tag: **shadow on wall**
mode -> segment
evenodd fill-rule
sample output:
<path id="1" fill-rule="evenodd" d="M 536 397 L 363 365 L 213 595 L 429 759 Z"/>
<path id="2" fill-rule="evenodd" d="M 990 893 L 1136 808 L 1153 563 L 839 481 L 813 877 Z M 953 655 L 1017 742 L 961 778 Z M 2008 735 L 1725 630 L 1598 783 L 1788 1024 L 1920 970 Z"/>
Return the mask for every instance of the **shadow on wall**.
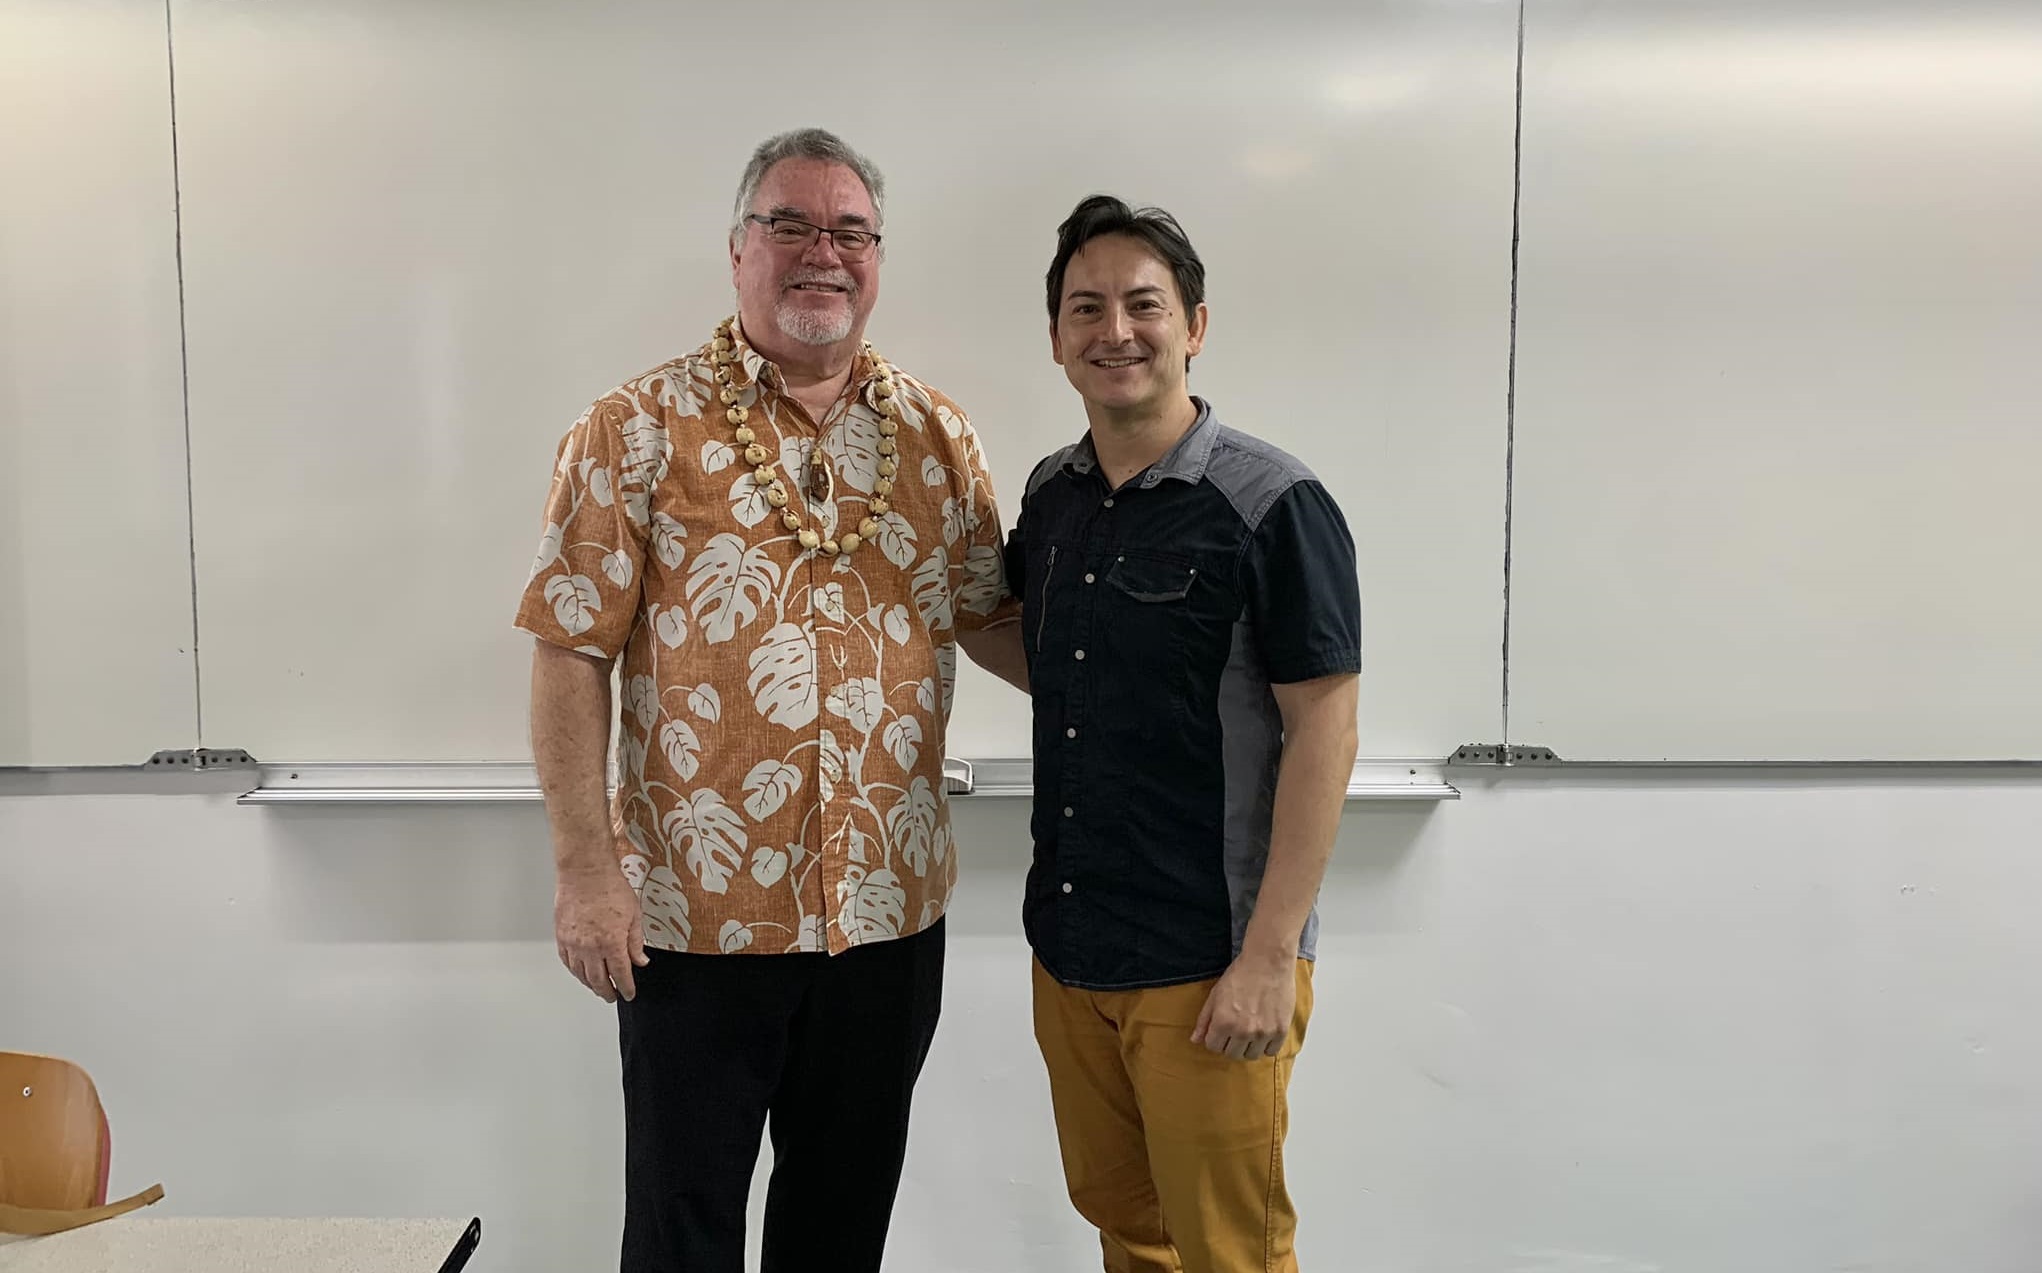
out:
<path id="1" fill-rule="evenodd" d="M 552 848 L 543 809 L 535 804 L 494 806 L 412 806 L 250 810 L 268 823 L 263 839 L 271 858 L 273 904 L 279 929 L 309 942 L 552 942 Z"/>
<path id="2" fill-rule="evenodd" d="M 267 822 L 261 840 L 271 858 L 272 897 L 278 929 L 311 942 L 552 942 L 552 849 L 543 810 L 534 805 L 406 806 L 245 811 Z M 953 802 L 953 823 L 959 861 L 959 884 L 951 913 L 951 930 L 961 936 L 1018 936 L 1021 889 L 1030 858 L 1026 800 Z M 1342 819 L 1321 907 L 1323 924 L 1336 931 L 1356 923 L 1347 903 L 1387 893 L 1441 807 L 1428 802 L 1416 805 L 1350 804 Z"/>

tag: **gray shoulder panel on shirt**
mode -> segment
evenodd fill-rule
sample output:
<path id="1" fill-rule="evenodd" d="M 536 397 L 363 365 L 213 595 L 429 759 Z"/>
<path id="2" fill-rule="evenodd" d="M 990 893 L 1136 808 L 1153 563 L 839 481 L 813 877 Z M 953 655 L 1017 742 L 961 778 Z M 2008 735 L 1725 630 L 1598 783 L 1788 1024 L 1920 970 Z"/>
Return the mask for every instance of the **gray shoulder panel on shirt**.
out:
<path id="1" fill-rule="evenodd" d="M 1037 464 L 1027 480 L 1024 490 L 1023 500 L 1032 497 L 1048 479 L 1062 467 L 1077 448 L 1076 443 L 1065 446 L 1047 456 Z"/>
<path id="2" fill-rule="evenodd" d="M 1275 501 L 1299 481 L 1317 481 L 1315 474 L 1299 460 L 1279 448 L 1260 439 L 1221 425 L 1204 476 L 1224 494 L 1252 534 Z"/>

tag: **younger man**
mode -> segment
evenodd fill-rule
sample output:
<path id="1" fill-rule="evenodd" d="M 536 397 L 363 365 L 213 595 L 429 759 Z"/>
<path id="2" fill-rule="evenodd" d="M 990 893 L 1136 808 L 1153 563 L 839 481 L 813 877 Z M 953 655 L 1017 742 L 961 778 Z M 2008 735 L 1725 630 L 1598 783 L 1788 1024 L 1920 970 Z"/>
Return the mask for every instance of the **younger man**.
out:
<path id="1" fill-rule="evenodd" d="M 1023 920 L 1035 957 L 1035 1031 L 1047 1066 L 1069 1191 L 1077 1210 L 1100 1230 L 1108 1273 L 1272 1273 L 1295 1270 L 1295 1215 L 1282 1174 L 1287 1082 L 1310 1016 L 1317 895 L 1356 751 L 1359 602 L 1354 547 L 1339 508 L 1311 472 L 1282 451 L 1219 423 L 1210 404 L 1187 393 L 1185 376 L 1207 333 L 1202 262 L 1171 215 L 1095 195 L 1064 221 L 1046 283 L 1052 354 L 1086 404 L 1089 432 L 1033 471 L 1007 553 L 1011 586 L 1021 595 L 1034 721 L 1034 855 Z"/>

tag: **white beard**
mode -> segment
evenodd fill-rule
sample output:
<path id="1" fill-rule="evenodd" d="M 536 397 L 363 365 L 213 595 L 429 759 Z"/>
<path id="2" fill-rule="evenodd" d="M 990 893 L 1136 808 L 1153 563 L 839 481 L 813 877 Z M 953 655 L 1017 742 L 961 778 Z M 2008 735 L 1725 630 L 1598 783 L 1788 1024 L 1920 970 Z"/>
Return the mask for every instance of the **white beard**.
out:
<path id="1" fill-rule="evenodd" d="M 827 316 L 784 302 L 775 305 L 775 323 L 783 334 L 796 341 L 811 346 L 828 346 L 845 340 L 851 332 L 854 316 L 848 303 L 837 316 Z"/>

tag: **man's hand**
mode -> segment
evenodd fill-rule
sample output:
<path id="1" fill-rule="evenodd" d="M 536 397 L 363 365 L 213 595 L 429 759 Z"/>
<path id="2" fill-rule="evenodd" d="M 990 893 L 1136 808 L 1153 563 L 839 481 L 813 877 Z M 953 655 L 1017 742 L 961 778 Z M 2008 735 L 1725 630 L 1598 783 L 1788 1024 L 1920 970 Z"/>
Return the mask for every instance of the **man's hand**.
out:
<path id="1" fill-rule="evenodd" d="M 1286 1040 L 1294 1013 L 1296 996 L 1295 957 L 1283 958 L 1257 956 L 1244 953 L 1234 961 L 1209 994 L 1190 1041 L 1238 1060 L 1253 1060 L 1277 1055 Z"/>
<path id="2" fill-rule="evenodd" d="M 562 962 L 580 981 L 606 1002 L 614 1003 L 620 995 L 626 1001 L 635 997 L 633 967 L 643 967 L 650 961 L 644 950 L 639 898 L 621 871 L 613 867 L 582 871 L 561 871 L 557 877 L 555 918 L 557 951 Z"/>
<path id="3" fill-rule="evenodd" d="M 1241 952 L 1208 997 L 1191 1041 L 1236 1058 L 1251 1060 L 1277 1055 L 1287 1038 L 1296 1004 L 1299 942 L 1318 891 L 1334 839 L 1356 750 L 1356 676 L 1344 674 L 1271 687 L 1283 719 L 1285 739 L 1273 809 L 1270 847 L 1254 911 L 1242 939 Z"/>

